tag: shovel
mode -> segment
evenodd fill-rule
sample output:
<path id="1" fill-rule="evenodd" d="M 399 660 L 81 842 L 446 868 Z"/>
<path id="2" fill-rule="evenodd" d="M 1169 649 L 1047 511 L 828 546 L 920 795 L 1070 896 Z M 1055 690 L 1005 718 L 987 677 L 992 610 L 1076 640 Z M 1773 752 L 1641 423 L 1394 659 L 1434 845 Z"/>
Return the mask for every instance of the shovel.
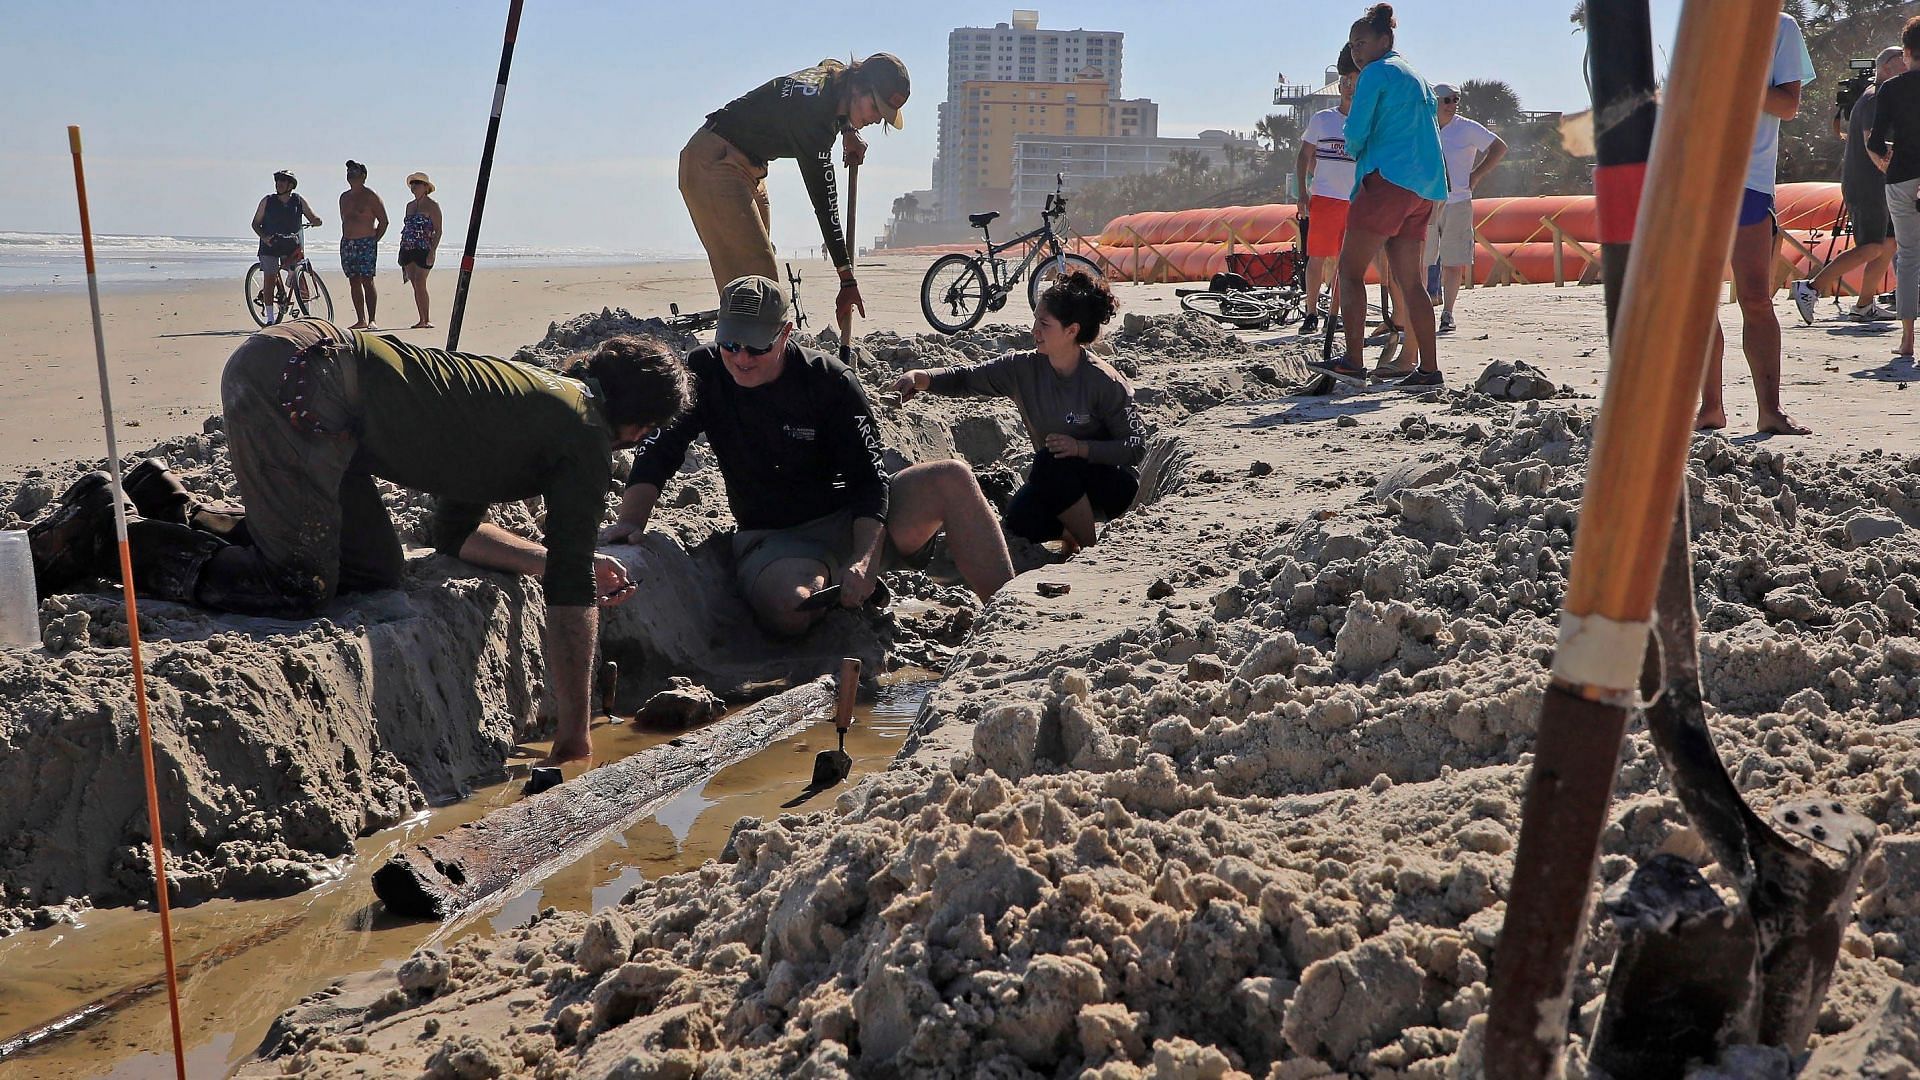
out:
<path id="1" fill-rule="evenodd" d="M 857 163 L 848 165 L 848 191 L 846 240 L 848 247 L 849 270 L 851 270 L 857 256 L 857 243 L 855 227 L 855 220 L 857 205 L 857 180 L 859 167 Z M 854 362 L 850 347 L 850 340 L 853 310 L 849 309 L 839 316 L 840 360 L 851 367 Z"/>
<path id="2" fill-rule="evenodd" d="M 816 757 L 809 789 L 815 792 L 836 785 L 849 775 L 853 761 L 844 748 L 846 733 L 850 728 L 861 668 L 861 660 L 849 657 L 842 660 L 837 682 L 837 695 L 834 720 L 839 740 L 838 749 L 820 752 Z"/>

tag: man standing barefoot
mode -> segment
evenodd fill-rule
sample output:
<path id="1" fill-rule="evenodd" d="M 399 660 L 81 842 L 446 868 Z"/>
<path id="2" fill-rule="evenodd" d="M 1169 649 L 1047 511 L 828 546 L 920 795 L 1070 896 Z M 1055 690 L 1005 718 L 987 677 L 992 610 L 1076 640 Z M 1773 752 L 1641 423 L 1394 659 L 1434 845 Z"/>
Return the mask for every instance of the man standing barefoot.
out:
<path id="1" fill-rule="evenodd" d="M 349 329 L 375 329 L 377 315 L 377 297 L 374 279 L 377 261 L 377 245 L 390 223 L 383 202 L 375 192 L 365 186 L 367 170 L 364 164 L 349 159 L 346 163 L 347 190 L 340 195 L 339 201 L 342 232 L 340 251 L 342 269 L 349 282 L 357 320 Z"/>

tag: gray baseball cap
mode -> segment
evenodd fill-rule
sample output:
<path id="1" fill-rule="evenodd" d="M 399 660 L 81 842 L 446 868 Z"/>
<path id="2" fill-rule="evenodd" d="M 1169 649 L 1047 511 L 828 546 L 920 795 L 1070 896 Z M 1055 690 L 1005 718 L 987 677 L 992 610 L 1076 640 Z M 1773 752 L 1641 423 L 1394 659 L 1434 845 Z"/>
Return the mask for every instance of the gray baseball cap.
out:
<path id="1" fill-rule="evenodd" d="M 749 275 L 733 279 L 722 289 L 715 336 L 716 342 L 735 342 L 756 348 L 765 348 L 773 343 L 788 322 L 789 304 L 776 282 L 764 277 Z"/>

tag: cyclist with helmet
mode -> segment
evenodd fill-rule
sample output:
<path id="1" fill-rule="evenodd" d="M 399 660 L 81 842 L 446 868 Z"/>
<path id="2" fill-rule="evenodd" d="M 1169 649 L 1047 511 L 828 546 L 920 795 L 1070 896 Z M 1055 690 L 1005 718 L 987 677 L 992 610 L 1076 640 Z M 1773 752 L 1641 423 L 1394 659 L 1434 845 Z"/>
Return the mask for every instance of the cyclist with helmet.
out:
<path id="1" fill-rule="evenodd" d="M 302 255 L 304 244 L 303 230 L 306 225 L 321 226 L 323 222 L 304 199 L 295 193 L 298 180 L 290 170 L 280 170 L 273 174 L 275 191 L 262 198 L 252 219 L 252 229 L 260 238 L 257 256 L 264 278 L 264 299 L 270 304 L 280 302 L 281 283 L 278 271 L 284 266 L 292 267 Z"/>

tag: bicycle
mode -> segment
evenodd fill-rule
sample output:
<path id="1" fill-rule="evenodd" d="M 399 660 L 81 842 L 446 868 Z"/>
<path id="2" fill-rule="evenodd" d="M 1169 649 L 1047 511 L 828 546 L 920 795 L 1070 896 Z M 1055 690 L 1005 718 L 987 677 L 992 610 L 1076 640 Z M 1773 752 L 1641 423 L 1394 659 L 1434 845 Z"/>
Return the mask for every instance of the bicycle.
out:
<path id="1" fill-rule="evenodd" d="M 946 334 L 958 334 L 976 326 L 988 311 L 1001 311 L 1014 287 L 1033 269 L 1027 290 L 1030 307 L 1037 309 L 1043 288 L 1077 270 L 1097 279 L 1101 276 L 1098 266 L 1088 258 L 1065 252 L 1054 222 L 1065 215 L 1067 200 L 1063 174 L 1056 174 L 1056 192 L 1048 194 L 1040 227 L 996 246 L 990 239 L 990 223 L 1000 216 L 997 210 L 969 215 L 969 223 L 982 231 L 984 248 L 976 253 L 952 253 L 935 260 L 922 281 L 921 304 L 924 316 L 935 329 Z M 1008 260 L 1000 257 L 1003 253 L 1024 246 L 1018 265 L 1008 272 Z"/>
<path id="2" fill-rule="evenodd" d="M 330 295 L 322 279 L 306 257 L 303 248 L 295 247 L 292 257 L 295 261 L 291 268 L 285 265 L 285 256 L 275 273 L 279 280 L 278 297 L 268 300 L 265 275 L 258 262 L 248 269 L 244 281 L 244 295 L 250 315 L 259 327 L 268 327 L 289 318 L 313 315 L 329 320 L 333 318 L 334 310 Z"/>

